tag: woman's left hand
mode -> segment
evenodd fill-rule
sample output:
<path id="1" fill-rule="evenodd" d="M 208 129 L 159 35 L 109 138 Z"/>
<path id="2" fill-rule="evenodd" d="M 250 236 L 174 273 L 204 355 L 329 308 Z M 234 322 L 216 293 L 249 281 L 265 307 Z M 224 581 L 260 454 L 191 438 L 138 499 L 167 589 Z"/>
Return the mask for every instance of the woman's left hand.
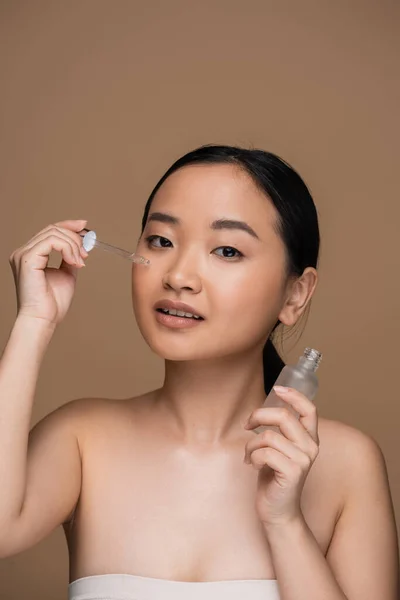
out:
<path id="1" fill-rule="evenodd" d="M 279 426 L 281 433 L 268 429 L 256 435 L 245 446 L 245 461 L 259 471 L 256 504 L 256 509 L 261 522 L 266 525 L 286 524 L 303 517 L 300 506 L 301 493 L 308 474 L 319 452 L 318 421 L 316 406 L 301 393 L 289 387 L 287 392 L 281 392 L 278 387 L 276 394 L 300 415 L 299 419 L 285 407 L 260 407 L 251 414 L 245 428 L 250 430 L 265 425 Z"/>

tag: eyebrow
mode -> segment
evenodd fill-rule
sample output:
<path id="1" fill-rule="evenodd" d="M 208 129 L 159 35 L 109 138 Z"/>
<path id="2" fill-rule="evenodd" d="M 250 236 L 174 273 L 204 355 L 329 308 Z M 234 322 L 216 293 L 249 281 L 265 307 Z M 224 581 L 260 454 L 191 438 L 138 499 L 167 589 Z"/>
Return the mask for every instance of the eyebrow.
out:
<path id="1" fill-rule="evenodd" d="M 256 233 L 253 228 L 249 226 L 246 222 L 238 220 L 232 219 L 223 218 L 213 221 L 211 225 L 211 229 L 216 230 L 222 230 L 226 229 L 231 230 L 238 230 L 245 231 L 253 237 L 259 240 L 259 237 Z M 148 218 L 148 222 L 153 221 L 165 223 L 173 225 L 178 225 L 181 223 L 180 219 L 172 215 L 165 213 L 155 212 L 150 214 Z"/>

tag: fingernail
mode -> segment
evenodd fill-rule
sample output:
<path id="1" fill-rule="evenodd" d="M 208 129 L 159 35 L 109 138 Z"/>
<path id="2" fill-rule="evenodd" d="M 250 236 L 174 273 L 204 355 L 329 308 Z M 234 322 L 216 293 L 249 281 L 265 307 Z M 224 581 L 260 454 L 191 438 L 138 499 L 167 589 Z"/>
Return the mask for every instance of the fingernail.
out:
<path id="1" fill-rule="evenodd" d="M 276 392 L 281 393 L 285 393 L 289 392 L 289 388 L 281 386 L 274 386 L 273 388 Z"/>

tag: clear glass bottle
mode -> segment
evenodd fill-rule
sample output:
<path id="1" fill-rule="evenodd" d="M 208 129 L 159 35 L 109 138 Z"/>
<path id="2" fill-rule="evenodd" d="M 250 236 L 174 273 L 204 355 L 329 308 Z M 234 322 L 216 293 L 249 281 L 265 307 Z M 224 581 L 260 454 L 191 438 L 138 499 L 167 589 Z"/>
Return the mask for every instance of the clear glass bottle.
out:
<path id="1" fill-rule="evenodd" d="M 296 365 L 287 365 L 283 368 L 274 385 L 278 385 L 293 388 L 304 394 L 311 402 L 315 397 L 318 390 L 318 380 L 315 373 L 322 359 L 322 354 L 316 350 L 307 347 Z M 276 394 L 272 388 L 262 407 L 285 407 L 299 419 L 299 414 L 288 404 L 282 400 Z M 280 432 L 279 426 L 261 426 L 253 430 L 257 434 L 267 429 L 271 429 Z"/>

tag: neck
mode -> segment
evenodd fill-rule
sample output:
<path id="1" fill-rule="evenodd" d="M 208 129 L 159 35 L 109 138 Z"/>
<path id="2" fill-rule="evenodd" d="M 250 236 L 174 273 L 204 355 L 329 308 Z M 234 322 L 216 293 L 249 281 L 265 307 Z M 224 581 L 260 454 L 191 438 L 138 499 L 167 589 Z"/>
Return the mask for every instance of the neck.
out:
<path id="1" fill-rule="evenodd" d="M 211 361 L 165 361 L 165 379 L 163 387 L 157 392 L 156 402 L 181 439 L 186 443 L 217 445 L 224 442 L 233 435 L 243 433 L 243 425 L 253 410 L 262 405 L 265 399 L 262 358 L 259 351 L 256 357 L 232 357 Z"/>

